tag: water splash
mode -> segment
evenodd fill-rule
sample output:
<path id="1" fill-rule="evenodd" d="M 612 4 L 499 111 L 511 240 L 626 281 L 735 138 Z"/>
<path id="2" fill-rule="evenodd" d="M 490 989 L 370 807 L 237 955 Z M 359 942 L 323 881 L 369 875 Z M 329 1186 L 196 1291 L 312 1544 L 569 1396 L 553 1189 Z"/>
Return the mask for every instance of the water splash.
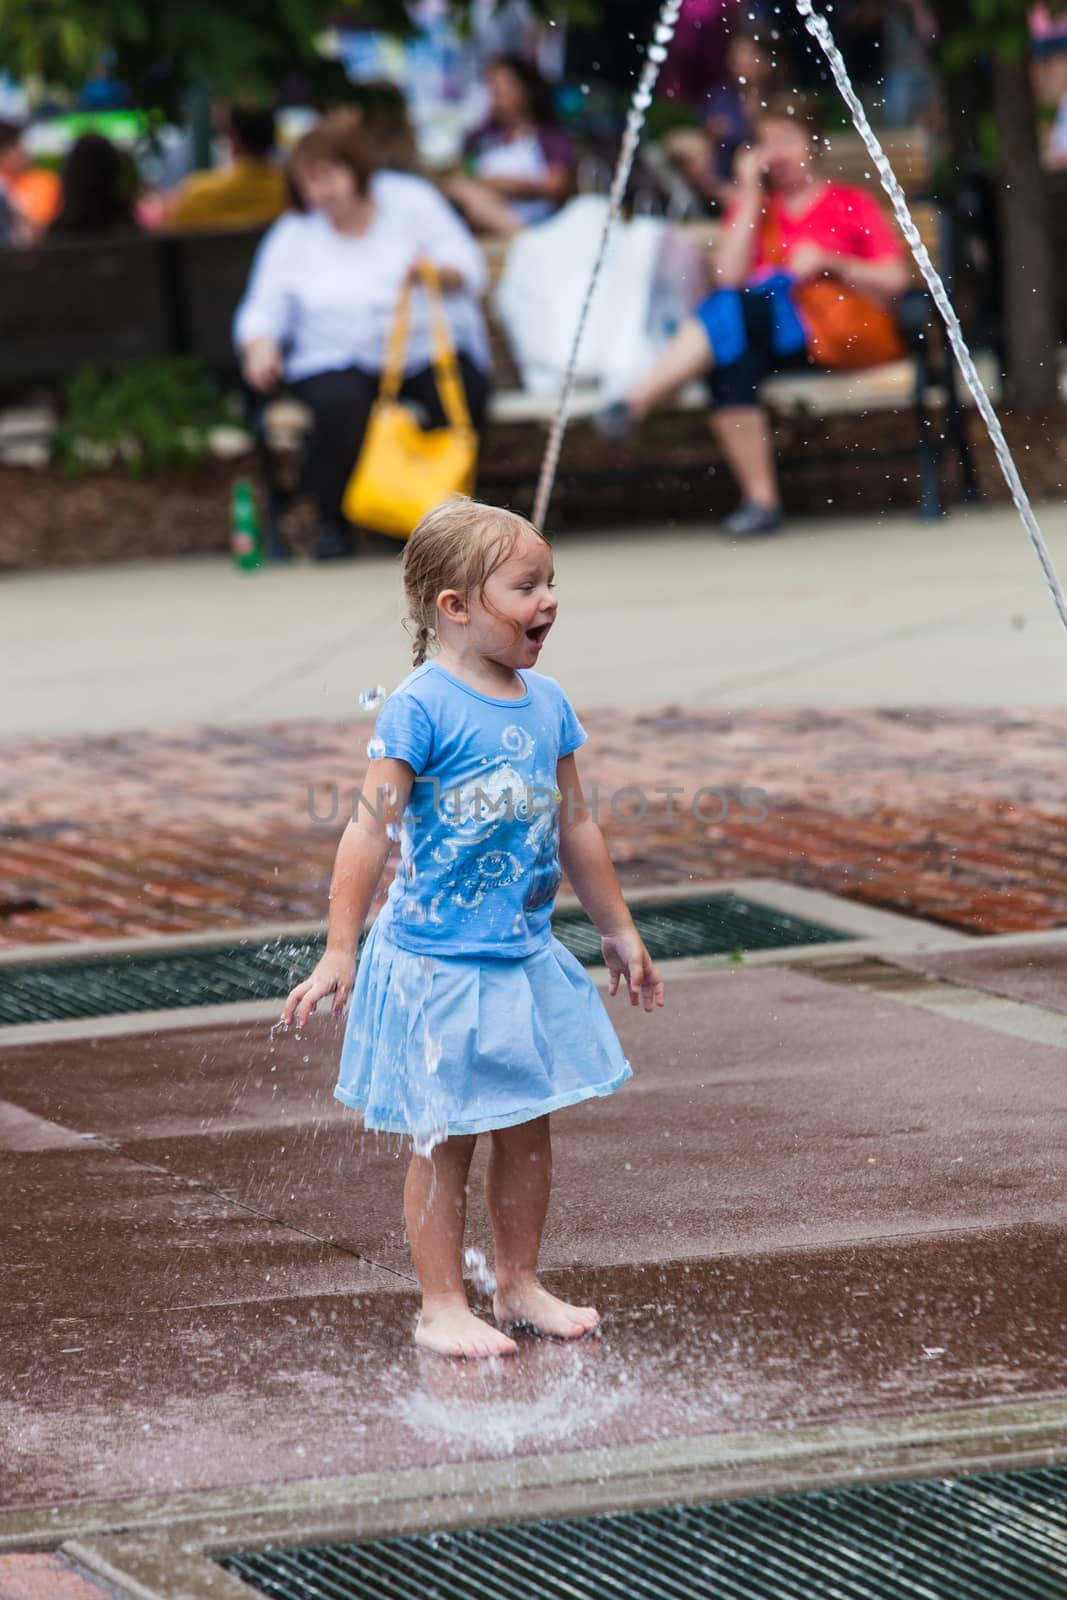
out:
<path id="1" fill-rule="evenodd" d="M 402 1048 L 397 1065 L 400 1076 L 400 1110 L 415 1153 L 428 1160 L 436 1147 L 448 1139 L 448 1119 L 446 1098 L 437 1076 L 442 1053 L 441 1040 L 429 1027 L 428 1008 L 435 966 L 433 958 L 399 949 L 393 955 L 390 980 L 397 1004 L 409 1017 L 408 1042 Z M 419 1072 L 412 1064 L 420 1034 L 423 1071 Z"/>
<path id="2" fill-rule="evenodd" d="M 521 1371 L 512 1362 L 482 1362 L 473 1367 L 441 1362 L 436 1356 L 421 1363 L 417 1385 L 398 1397 L 392 1411 L 399 1421 L 420 1439 L 439 1439 L 448 1444 L 466 1445 L 473 1437 L 479 1443 L 479 1452 L 506 1458 L 535 1447 L 558 1445 L 573 1448 L 575 1438 L 593 1438 L 621 1411 L 637 1409 L 641 1403 L 643 1376 L 616 1365 L 606 1373 L 599 1344 L 528 1351 Z"/>
<path id="3" fill-rule="evenodd" d="M 531 519 L 537 528 L 543 528 L 560 458 L 582 339 L 605 258 L 612 229 L 619 212 L 660 68 L 666 60 L 681 10 L 682 0 L 663 0 L 651 45 L 647 48 L 645 63 L 633 95 L 610 191 L 607 210 L 598 250 L 582 304 L 556 411 L 543 456 Z"/>
<path id="4" fill-rule="evenodd" d="M 496 1288 L 495 1274 L 488 1264 L 485 1254 L 481 1249 L 471 1246 L 464 1250 L 464 1262 L 465 1274 L 473 1283 L 478 1292 L 486 1296 L 492 1295 Z"/>
<path id="5" fill-rule="evenodd" d="M 825 55 L 836 84 L 876 168 L 897 219 L 945 325 L 951 347 L 991 439 L 999 465 L 1021 519 L 1035 551 L 1062 625 L 1067 629 L 1067 600 L 995 409 L 976 368 L 953 305 L 915 225 L 902 188 L 859 99 L 826 19 L 814 11 L 812 0 L 795 0 L 797 11 Z"/>
<path id="6" fill-rule="evenodd" d="M 372 760 L 384 759 L 386 752 L 386 747 L 384 741 L 378 737 L 374 737 L 367 743 L 366 750 L 368 758 Z"/>
<path id="7" fill-rule="evenodd" d="M 379 684 L 365 688 L 359 692 L 358 701 L 361 709 L 368 711 L 378 710 L 386 698 L 388 691 L 384 686 Z"/>

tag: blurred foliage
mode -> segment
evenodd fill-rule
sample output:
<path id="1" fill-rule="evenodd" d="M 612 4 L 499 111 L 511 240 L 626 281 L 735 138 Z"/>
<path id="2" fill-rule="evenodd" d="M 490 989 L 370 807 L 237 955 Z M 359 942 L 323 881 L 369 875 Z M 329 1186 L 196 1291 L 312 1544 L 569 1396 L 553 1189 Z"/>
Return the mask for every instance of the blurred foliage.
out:
<path id="1" fill-rule="evenodd" d="M 1030 50 L 1029 13 L 1032 9 L 1032 0 L 933 0 L 933 8 L 938 17 L 943 37 L 942 58 L 947 69 L 961 68 L 976 56 L 992 53 L 1016 61 Z M 1049 10 L 1056 16 L 1067 9 L 1067 0 L 1048 0 Z"/>
<path id="2" fill-rule="evenodd" d="M 51 88 L 78 89 L 102 58 L 111 59 L 117 78 L 130 84 L 140 102 L 155 104 L 171 100 L 191 83 L 205 83 L 219 95 L 250 100 L 267 98 L 283 75 L 302 70 L 313 83 L 330 66 L 317 51 L 315 40 L 350 17 L 353 22 L 402 33 L 412 28 L 404 0 L 229 0 L 220 5 L 214 0 L 0 0 L 0 60 L 14 77 Z M 597 0 L 530 0 L 542 17 L 591 23 L 602 14 Z M 450 8 L 460 28 L 469 22 L 473 0 L 450 0 Z"/>
<path id="3" fill-rule="evenodd" d="M 184 357 L 141 361 L 111 378 L 91 368 L 82 369 L 65 387 L 62 419 L 54 433 L 53 452 L 56 464 L 70 476 L 78 476 L 119 463 L 132 478 L 192 465 L 207 456 L 211 431 L 228 420 L 223 399 L 197 359 Z"/>

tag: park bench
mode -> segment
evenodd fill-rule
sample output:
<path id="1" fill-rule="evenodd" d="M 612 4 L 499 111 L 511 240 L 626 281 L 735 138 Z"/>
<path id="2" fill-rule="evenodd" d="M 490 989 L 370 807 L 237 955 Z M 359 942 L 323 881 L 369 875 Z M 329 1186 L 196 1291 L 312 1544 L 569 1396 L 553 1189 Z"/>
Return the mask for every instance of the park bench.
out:
<path id="1" fill-rule="evenodd" d="M 773 422 L 801 414 L 809 418 L 911 411 L 915 422 L 914 443 L 904 451 L 917 468 L 919 515 L 930 519 L 942 514 L 941 467 L 949 454 L 958 462 L 962 499 L 976 499 L 977 484 L 954 365 L 947 352 L 940 321 L 916 270 L 916 285 L 896 303 L 906 358 L 883 366 L 847 373 L 791 373 L 770 379 L 763 392 Z M 930 146 L 925 136 L 910 130 L 883 134 L 883 145 L 908 198 L 922 241 L 952 288 L 952 236 L 947 214 L 927 198 L 932 185 Z M 556 408 L 556 399 L 524 392 L 503 331 L 489 312 L 496 377 L 489 415 L 496 428 L 549 423 Z M 668 464 L 658 462 L 645 441 L 650 430 L 641 430 L 632 442 L 600 450 L 605 465 L 569 466 L 565 449 L 560 474 L 569 482 L 591 481 L 602 472 L 642 479 Z M 868 151 L 856 133 L 834 133 L 823 159 L 823 170 L 836 180 L 872 190 L 884 205 Z M 678 414 L 708 411 L 704 384 L 692 384 L 664 410 Z M 574 391 L 569 414 L 578 426 L 603 403 L 594 387 Z M 670 461 L 669 470 L 686 478 L 707 469 L 715 454 L 710 438 L 699 458 Z M 715 220 L 680 223 L 710 251 L 719 230 Z M 491 240 L 486 246 L 492 283 L 497 282 L 505 264 L 505 246 Z M 857 465 L 856 452 L 832 454 L 819 450 L 817 465 Z M 809 452 L 779 457 L 785 472 L 803 470 L 811 460 Z M 533 489 L 528 469 L 523 482 L 507 482 L 508 489 L 528 497 Z M 873 453 L 880 460 L 901 456 L 899 446 Z"/>
<path id="2" fill-rule="evenodd" d="M 120 237 L 95 236 L 51 242 L 29 251 L 0 251 L 0 396 L 22 398 L 29 388 L 60 385 L 85 366 L 113 373 L 139 360 L 195 354 L 221 380 L 235 379 L 238 369 L 232 342 L 232 314 L 244 289 L 261 230 L 163 236 L 131 234 Z"/>
<path id="3" fill-rule="evenodd" d="M 134 234 L 122 237 L 59 241 L 28 251 L 0 251 L 0 395 L 21 398 L 31 387 L 60 384 L 84 366 L 114 370 L 138 360 L 175 353 L 171 287 L 166 256 L 160 239 Z"/>
<path id="4" fill-rule="evenodd" d="M 137 359 L 194 353 L 224 382 L 236 381 L 237 368 L 231 341 L 232 314 L 245 285 L 260 232 L 244 230 L 165 237 L 141 236 L 52 243 L 32 251 L 0 253 L 0 395 L 21 396 L 33 385 L 57 385 L 85 365 L 113 371 Z M 925 297 L 918 293 L 904 297 L 901 310 L 910 359 L 862 373 L 789 375 L 767 385 L 767 402 L 778 416 L 914 411 L 921 512 L 929 517 L 940 512 L 940 464 L 947 450 L 958 458 L 965 496 L 973 496 L 975 483 L 952 365 L 946 362 Z M 489 415 L 491 436 L 484 458 L 491 487 L 509 492 L 520 504 L 531 498 L 536 465 L 529 451 L 508 479 L 509 439 L 521 429 L 544 431 L 555 402 L 522 391 L 502 332 L 489 310 L 497 371 Z M 281 407 L 253 404 L 249 415 L 266 494 L 267 543 L 281 554 L 280 516 L 286 500 L 276 460 L 277 415 L 287 412 L 290 440 L 306 423 L 290 401 Z M 604 447 L 592 465 L 573 466 L 564 452 L 563 478 L 578 484 L 613 477 L 646 477 L 656 466 L 640 433 L 626 453 Z M 929 203 L 915 206 L 918 225 L 935 259 L 945 260 L 942 215 Z M 600 402 L 595 393 L 578 390 L 571 411 L 578 425 Z M 702 388 L 695 386 L 676 402 L 679 413 L 701 411 L 706 404 Z M 671 470 L 706 470 L 715 455 L 709 439 L 697 462 L 671 463 Z M 490 240 L 485 247 L 494 279 L 503 265 L 503 246 Z M 913 188 L 922 172 L 918 163 L 893 150 Z M 715 223 L 688 224 L 711 242 Z M 801 470 L 805 460 L 784 456 L 785 470 Z M 857 167 L 846 175 L 863 180 L 866 170 Z M 861 163 L 865 156 L 852 151 L 848 159 Z M 940 428 L 933 421 L 943 407 Z"/>
<path id="5" fill-rule="evenodd" d="M 975 500 L 977 484 L 954 365 L 947 355 L 938 320 L 925 291 L 915 287 L 896 306 L 907 357 L 891 364 L 850 373 L 785 373 L 767 382 L 764 395 L 773 420 L 911 412 L 915 425 L 913 441 L 867 452 L 873 460 L 904 460 L 915 466 L 920 517 L 933 518 L 942 514 L 942 463 L 950 454 L 958 464 L 962 499 Z M 534 430 L 542 438 L 556 410 L 556 396 L 531 394 L 523 388 L 503 329 L 492 312 L 492 290 L 487 308 L 494 362 L 494 385 L 488 412 L 489 429 L 482 470 L 483 489 L 522 506 L 532 503 L 540 449 L 513 450 L 509 442 Z M 606 479 L 642 481 L 657 473 L 688 479 L 706 471 L 716 457 L 711 437 L 701 438 L 698 455 L 658 457 L 645 428 L 623 446 L 596 439 L 583 424 L 603 403 L 597 387 L 576 387 L 569 412 L 577 434 L 584 431 L 579 466 L 569 459 L 565 444 L 560 479 L 575 492 L 591 491 Z M 285 490 L 279 470 L 277 444 L 297 445 L 308 416 L 290 397 L 279 402 L 253 405 L 252 421 L 265 493 L 268 547 L 277 555 L 284 553 L 280 519 L 300 486 Z M 837 465 L 855 467 L 859 458 L 853 448 L 833 453 L 822 447 L 814 457 L 806 450 L 780 456 L 784 472 Z M 920 232 L 935 261 L 946 261 L 942 214 L 930 204 L 912 204 Z M 707 412 L 708 403 L 703 384 L 693 384 L 663 410 L 679 414 Z M 493 287 L 503 269 L 507 245 L 490 239 L 485 246 Z M 683 224 L 711 248 L 718 227 L 714 222 Z"/>

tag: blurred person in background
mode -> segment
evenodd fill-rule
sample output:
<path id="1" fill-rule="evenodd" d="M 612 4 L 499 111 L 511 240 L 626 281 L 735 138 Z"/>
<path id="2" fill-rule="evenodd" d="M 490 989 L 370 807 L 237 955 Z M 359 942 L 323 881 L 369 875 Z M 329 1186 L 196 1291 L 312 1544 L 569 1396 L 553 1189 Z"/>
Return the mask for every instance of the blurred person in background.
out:
<path id="1" fill-rule="evenodd" d="M 53 171 L 33 165 L 23 145 L 23 130 L 17 123 L 0 120 L 0 189 L 8 202 L 10 242 L 21 244 L 31 243 L 38 232 L 49 225 L 55 216 L 59 205 L 61 188 L 59 178 Z"/>
<path id="2" fill-rule="evenodd" d="M 353 86 L 352 106 L 359 114 L 376 170 L 382 170 L 417 173 L 421 171 L 417 139 L 403 91 L 389 79 L 363 81 Z"/>
<path id="3" fill-rule="evenodd" d="M 160 224 L 171 231 L 253 228 L 275 221 L 287 208 L 288 192 L 285 174 L 272 158 L 275 144 L 274 116 L 266 110 L 233 106 L 227 115 L 226 130 L 231 159 L 216 170 L 189 174 L 163 205 Z"/>
<path id="4" fill-rule="evenodd" d="M 33 243 L 34 233 L 30 225 L 9 199 L 1 184 L 0 187 L 0 248 L 16 247 Z"/>
<path id="5" fill-rule="evenodd" d="M 137 174 L 133 161 L 101 134 L 87 133 L 78 138 L 67 153 L 61 171 L 61 199 L 59 209 L 48 231 L 49 238 L 133 230 L 137 228 L 135 213 Z"/>
<path id="6" fill-rule="evenodd" d="M 723 81 L 725 77 L 729 37 L 743 17 L 752 18 L 757 8 L 751 3 L 742 10 L 739 0 L 683 0 L 667 60 L 660 75 L 658 93 L 664 97 L 696 109 L 701 106 L 709 86 Z"/>
<path id="7" fill-rule="evenodd" d="M 500 56 L 490 63 L 485 74 L 491 102 L 487 122 L 468 137 L 465 148 L 466 174 L 446 179 L 444 191 L 476 231 L 507 236 L 552 215 L 574 192 L 575 153 L 569 136 L 558 126 L 551 88 L 535 65 L 518 56 Z"/>
<path id="8" fill-rule="evenodd" d="M 892 300 L 906 289 L 910 280 L 902 242 L 872 193 L 824 178 L 819 166 L 820 138 L 814 106 L 799 95 L 782 94 L 770 101 L 758 118 L 756 143 L 739 153 L 735 166 L 737 189 L 713 258 L 714 289 L 679 329 L 652 369 L 625 397 L 599 414 L 600 429 L 616 439 L 693 379 L 707 377 L 713 409 L 713 432 L 741 491 L 741 505 L 722 529 L 733 539 L 771 534 L 783 520 L 770 426 L 759 395 L 763 380 L 775 371 L 874 365 L 903 354 L 891 312 Z"/>
<path id="9" fill-rule="evenodd" d="M 358 112 L 334 111 L 303 137 L 291 156 L 291 177 L 305 211 L 288 213 L 273 225 L 260 245 L 246 292 L 235 317 L 234 334 L 247 384 L 264 394 L 273 391 L 284 378 L 313 414 L 308 469 L 320 521 L 315 556 L 327 560 L 351 553 L 351 534 L 342 512 L 343 493 L 359 454 L 381 375 L 401 288 L 416 278 L 416 263 L 427 260 L 438 268 L 452 337 L 472 423 L 480 432 L 488 399 L 490 359 L 488 337 L 479 302 L 487 284 L 484 256 L 469 231 L 432 184 L 417 175 L 376 170 L 373 148 Z M 414 293 L 405 378 L 399 397 L 420 406 L 430 426 L 443 426 L 445 419 L 432 369 L 430 311 L 424 293 Z"/>
<path id="10" fill-rule="evenodd" d="M 733 194 L 733 162 L 739 147 L 751 142 L 755 120 L 779 73 L 770 45 L 756 32 L 740 27 L 729 39 L 724 80 L 710 88 L 701 111 L 701 127 L 669 133 L 663 142 L 667 153 L 695 192 L 718 208 L 725 207 Z"/>
<path id="11" fill-rule="evenodd" d="M 932 49 L 939 33 L 936 18 L 927 0 L 845 0 L 834 28 L 851 77 L 876 109 L 881 101 L 881 120 L 892 128 L 905 128 L 914 125 L 927 110 L 933 87 Z"/>

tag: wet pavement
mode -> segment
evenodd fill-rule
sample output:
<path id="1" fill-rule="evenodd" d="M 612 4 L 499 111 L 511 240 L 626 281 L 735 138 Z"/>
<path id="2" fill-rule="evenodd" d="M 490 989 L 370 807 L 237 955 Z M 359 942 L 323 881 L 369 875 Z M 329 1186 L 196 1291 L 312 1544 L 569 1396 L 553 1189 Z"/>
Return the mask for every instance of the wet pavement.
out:
<path id="1" fill-rule="evenodd" d="M 107 1600 L 115 1595 L 116 1591 L 98 1584 L 86 1575 L 80 1572 L 62 1555 L 50 1553 L 19 1553 L 0 1556 L 0 1600 Z"/>
<path id="2" fill-rule="evenodd" d="M 968 949 L 955 953 L 945 951 L 893 957 L 893 965 L 1005 998 L 1059 1012 L 1067 1012 L 1067 941 L 1049 944 L 1021 943 L 1014 948 Z"/>
<path id="3" fill-rule="evenodd" d="M 2 1509 L 85 1503 L 180 1490 L 212 1490 L 441 1463 L 918 1413 L 1067 1396 L 1067 1230 L 1064 1050 L 918 1010 L 899 998 L 823 982 L 816 974 L 770 966 L 677 979 L 661 1016 L 613 1010 L 637 1077 L 618 1095 L 557 1117 L 557 1180 L 543 1261 L 552 1286 L 602 1305 L 604 1334 L 575 1348 L 530 1340 L 513 1363 L 469 1367 L 418 1354 L 409 1342 L 416 1305 L 399 1216 L 403 1167 L 395 1140 L 361 1136 L 356 1119 L 331 1100 L 337 1025 L 272 1040 L 266 1025 L 199 1028 L 9 1048 L 0 1053 L 0 1145 L 10 1177 L 1 1221 L 4 1259 L 18 1265 L 3 1306 Z M 475 1187 L 468 1242 L 489 1249 L 485 1213 Z"/>

